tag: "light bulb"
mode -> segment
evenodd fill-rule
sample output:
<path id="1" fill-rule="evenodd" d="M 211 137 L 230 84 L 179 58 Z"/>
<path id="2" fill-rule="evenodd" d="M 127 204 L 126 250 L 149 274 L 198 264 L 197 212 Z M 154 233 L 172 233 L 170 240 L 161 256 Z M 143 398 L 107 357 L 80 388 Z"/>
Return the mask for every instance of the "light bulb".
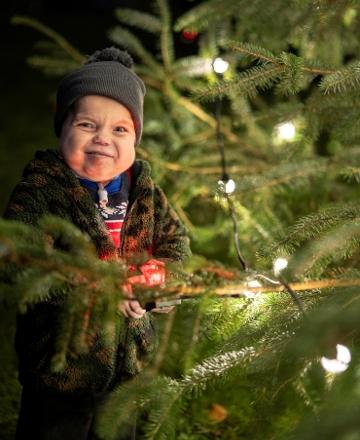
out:
<path id="1" fill-rule="evenodd" d="M 255 292 L 249 291 L 244 291 L 243 294 L 247 299 L 251 299 L 255 298 L 256 294 Z"/>
<path id="2" fill-rule="evenodd" d="M 337 360 L 349 364 L 351 361 L 351 353 L 349 349 L 345 346 L 341 344 L 337 344 L 336 346 L 337 352 Z"/>
<path id="3" fill-rule="evenodd" d="M 246 285 L 251 288 L 261 287 L 262 286 L 260 282 L 257 280 L 251 280 L 247 281 Z M 255 298 L 255 297 L 257 294 L 257 292 L 249 291 L 244 291 L 243 293 L 246 298 L 251 299 Z"/>
<path id="4" fill-rule="evenodd" d="M 262 285 L 259 281 L 255 279 L 256 280 L 250 280 L 247 282 L 247 286 L 250 287 L 254 288 L 259 287 L 263 286 Z"/>
<path id="5" fill-rule="evenodd" d="M 228 194 L 232 194 L 235 190 L 236 188 L 236 184 L 234 180 L 233 179 L 229 179 L 226 181 L 220 180 L 219 179 L 218 184 L 221 190 Z"/>
<path id="6" fill-rule="evenodd" d="M 284 258 L 280 257 L 275 260 L 273 264 L 273 269 L 275 276 L 278 276 L 282 270 L 286 268 L 288 264 L 288 261 Z"/>
<path id="7" fill-rule="evenodd" d="M 226 61 L 219 57 L 217 57 L 213 62 L 213 68 L 215 72 L 221 74 L 225 73 L 228 69 L 229 67 L 229 63 Z"/>
<path id="8" fill-rule="evenodd" d="M 285 122 L 278 125 L 277 125 L 276 129 L 277 129 L 278 138 L 283 141 L 292 141 L 295 137 L 296 131 L 295 126 L 291 121 L 289 122 Z"/>
<path id="9" fill-rule="evenodd" d="M 225 187 L 225 192 L 228 194 L 230 194 L 234 192 L 236 188 L 236 185 L 234 180 L 230 179 L 226 182 Z"/>
<path id="10" fill-rule="evenodd" d="M 337 354 L 336 359 L 329 359 L 325 357 L 321 357 L 321 364 L 325 370 L 331 373 L 337 374 L 345 371 L 348 367 L 351 360 L 351 352 L 346 346 L 339 344 L 336 345 Z"/>

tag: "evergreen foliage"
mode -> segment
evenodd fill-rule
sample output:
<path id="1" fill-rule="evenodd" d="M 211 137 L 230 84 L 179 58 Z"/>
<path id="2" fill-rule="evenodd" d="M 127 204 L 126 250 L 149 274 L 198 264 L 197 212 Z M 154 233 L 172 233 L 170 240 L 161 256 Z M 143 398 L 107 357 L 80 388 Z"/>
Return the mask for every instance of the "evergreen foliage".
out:
<path id="1" fill-rule="evenodd" d="M 360 113 L 359 44 L 360 1 L 351 0 L 272 0 L 206 0 L 172 22 L 170 2 L 156 0 L 152 14 L 124 8 L 115 12 L 120 24 L 107 33 L 111 43 L 127 48 L 137 61 L 137 71 L 147 85 L 143 140 L 137 154 L 151 162 L 156 180 L 162 186 L 190 232 L 195 256 L 169 287 L 170 297 L 175 291 L 195 297 L 179 305 L 174 313 L 159 318 L 160 346 L 153 363 L 139 376 L 116 389 L 98 418 L 98 433 L 105 439 L 112 439 L 137 411 L 143 438 L 192 440 L 215 439 L 357 439 L 360 435 L 358 407 L 360 389 L 359 252 Z M 96 323 L 112 323 L 115 298 L 119 298 L 119 288 L 113 279 L 123 279 L 124 268 L 97 260 L 87 238 L 56 219 L 44 219 L 38 231 L 7 221 L 0 223 L 1 299 L 9 307 L 16 304 L 20 311 L 29 303 L 56 297 L 58 289 L 75 282 L 77 295 L 70 299 L 64 326 L 59 330 L 57 368 L 61 369 L 68 353 L 86 350 L 83 328 L 91 333 L 92 321 L 77 320 L 89 308 Z M 14 23 L 33 26 L 51 39 L 35 48 L 41 53 L 28 60 L 46 73 L 62 74 L 85 58 L 62 37 L 37 21 L 15 16 Z M 217 190 L 217 180 L 222 177 L 215 111 L 221 98 L 223 111 L 220 128 L 226 154 L 227 172 L 236 183 L 236 191 L 230 196 L 237 219 L 241 250 L 251 270 L 245 273 L 239 270 L 227 197 Z M 198 54 L 179 58 L 174 49 L 175 33 L 187 28 L 198 30 Z M 352 358 L 342 375 L 324 371 L 320 358 L 336 359 L 336 343 L 349 347 Z M 212 60 L 220 55 L 231 64 L 223 76 L 213 73 Z M 149 33 L 149 39 L 160 35 L 156 54 L 136 34 L 138 28 Z M 287 257 L 289 267 L 274 277 L 271 268 L 276 257 Z M 290 283 L 305 311 L 304 315 L 284 287 Z M 292 123 L 296 134 L 287 138 L 282 132 L 285 123 Z M 105 293 L 103 302 L 93 303 L 95 292 Z M 160 292 L 142 292 L 138 295 L 154 296 Z M 239 295 L 232 298 L 221 296 L 220 292 Z M 46 234 L 55 237 L 53 244 L 45 239 Z M 15 380 L 7 374 L 6 384 Z"/>
<path id="2" fill-rule="evenodd" d="M 72 225 L 59 218 L 48 216 L 40 220 L 38 229 L 18 222 L 1 220 L 0 230 L 1 258 L 1 299 L 7 306 L 16 305 L 21 313 L 25 313 L 28 305 L 46 301 L 54 301 L 65 296 L 66 300 L 58 334 L 57 343 L 52 360 L 54 372 L 63 369 L 67 355 L 76 355 L 88 351 L 88 341 L 95 329 L 101 327 L 106 335 L 112 332 L 117 315 L 117 303 L 122 297 L 120 286 L 126 275 L 126 265 L 104 262 L 98 259 L 95 249 L 89 238 Z M 69 287 L 71 287 L 72 295 L 68 297 Z"/>

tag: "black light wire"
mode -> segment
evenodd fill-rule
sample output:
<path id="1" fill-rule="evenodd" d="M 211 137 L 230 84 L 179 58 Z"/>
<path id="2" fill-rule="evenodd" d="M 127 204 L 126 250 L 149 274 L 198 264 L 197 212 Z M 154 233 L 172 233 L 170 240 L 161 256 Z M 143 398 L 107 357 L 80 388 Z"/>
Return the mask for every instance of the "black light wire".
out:
<path id="1" fill-rule="evenodd" d="M 221 164 L 222 172 L 221 180 L 225 185 L 230 179 L 227 171 L 225 150 L 221 128 L 221 122 L 222 100 L 223 99 L 219 98 L 216 103 L 216 137 L 217 145 L 220 155 Z M 235 245 L 238 259 L 243 270 L 246 272 L 248 271 L 248 267 L 246 262 L 242 254 L 240 249 L 238 228 L 236 215 L 233 203 L 228 193 L 225 190 L 225 198 L 226 196 L 230 216 L 232 220 L 233 226 L 233 232 Z"/>
<path id="2" fill-rule="evenodd" d="M 237 222 L 237 217 L 235 207 L 230 195 L 227 191 L 226 192 L 226 186 L 223 192 L 227 202 L 228 211 L 233 224 L 233 236 L 238 259 L 240 263 L 241 267 L 244 272 L 252 273 L 256 277 L 265 279 L 273 284 L 281 284 L 288 293 L 299 310 L 304 316 L 306 315 L 303 303 L 299 296 L 286 281 L 280 278 L 277 281 L 273 280 L 266 276 L 251 270 L 245 260 L 241 252 Z M 216 120 L 216 136 L 217 146 L 220 156 L 220 157 L 222 171 L 221 180 L 225 186 L 230 179 L 228 171 L 227 173 L 226 156 L 225 149 L 221 127 L 222 99 L 220 96 L 216 102 L 215 114 Z"/>

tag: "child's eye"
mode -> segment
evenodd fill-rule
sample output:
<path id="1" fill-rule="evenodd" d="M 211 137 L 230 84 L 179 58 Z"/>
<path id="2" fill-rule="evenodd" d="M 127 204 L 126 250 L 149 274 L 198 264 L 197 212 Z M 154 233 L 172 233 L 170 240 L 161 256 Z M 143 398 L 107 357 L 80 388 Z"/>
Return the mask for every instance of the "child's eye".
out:
<path id="1" fill-rule="evenodd" d="M 87 128 L 93 128 L 94 125 L 92 123 L 88 122 L 83 122 L 79 123 L 79 126 Z"/>
<path id="2" fill-rule="evenodd" d="M 115 131 L 123 133 L 127 131 L 127 130 L 126 128 L 122 126 L 117 126 L 119 127 L 116 127 Z"/>

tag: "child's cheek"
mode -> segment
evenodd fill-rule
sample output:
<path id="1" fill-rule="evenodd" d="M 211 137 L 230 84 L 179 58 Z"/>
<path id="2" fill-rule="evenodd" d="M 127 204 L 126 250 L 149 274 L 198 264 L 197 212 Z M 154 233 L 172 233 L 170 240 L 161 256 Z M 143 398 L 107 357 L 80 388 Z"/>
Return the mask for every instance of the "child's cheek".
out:
<path id="1" fill-rule="evenodd" d="M 63 142 L 61 146 L 60 151 L 66 162 L 69 167 L 75 171 L 79 171 L 82 166 L 86 160 L 86 154 L 84 149 L 77 135 L 69 132 L 68 135 L 63 138 Z"/>

